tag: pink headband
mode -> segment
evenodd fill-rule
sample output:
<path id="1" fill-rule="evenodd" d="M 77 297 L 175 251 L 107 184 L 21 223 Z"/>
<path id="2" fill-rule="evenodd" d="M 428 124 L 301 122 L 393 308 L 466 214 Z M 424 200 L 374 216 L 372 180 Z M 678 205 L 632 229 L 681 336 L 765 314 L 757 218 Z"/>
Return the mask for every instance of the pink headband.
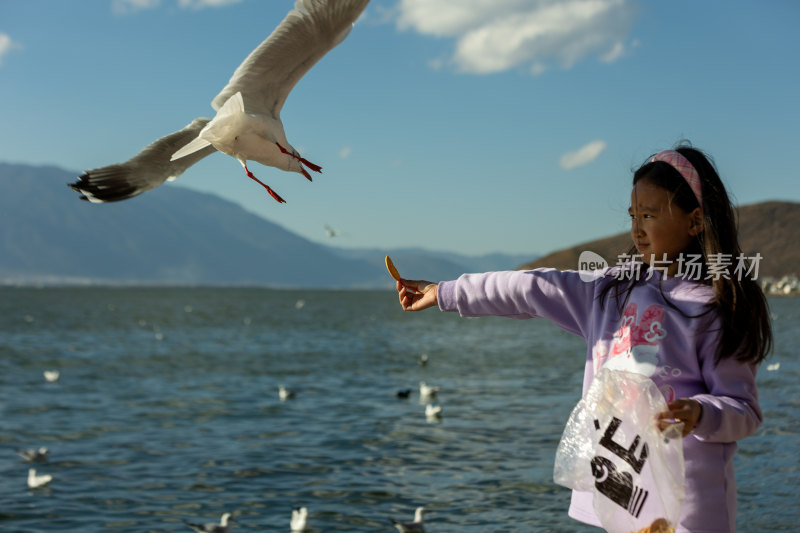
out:
<path id="1" fill-rule="evenodd" d="M 666 162 L 678 171 L 687 182 L 694 194 L 700 206 L 703 207 L 702 199 L 701 184 L 699 176 L 696 170 L 690 162 L 681 154 L 674 150 L 665 150 L 656 154 L 651 160 L 651 162 L 660 161 Z"/>

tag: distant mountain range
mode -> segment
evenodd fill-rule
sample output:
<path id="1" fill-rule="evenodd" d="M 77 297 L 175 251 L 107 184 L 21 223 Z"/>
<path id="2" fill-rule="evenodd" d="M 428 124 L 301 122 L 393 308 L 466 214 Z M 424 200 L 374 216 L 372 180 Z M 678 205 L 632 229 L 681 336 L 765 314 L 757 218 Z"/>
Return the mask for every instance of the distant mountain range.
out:
<path id="1" fill-rule="evenodd" d="M 65 185 L 79 174 L 55 167 L 0 163 L 0 284 L 108 284 L 261 285 L 279 287 L 328 288 L 388 288 L 394 286 L 384 267 L 384 255 L 391 255 L 401 272 L 432 280 L 453 279 L 462 273 L 546 266 L 562 269 L 577 269 L 580 252 L 590 249 L 615 265 L 617 256 L 630 248 L 631 240 L 628 232 L 556 251 L 546 256 L 497 254 L 472 256 L 418 249 L 347 249 L 315 243 L 217 196 L 168 185 L 120 203 L 92 205 L 78 200 L 78 196 Z M 740 237 L 745 255 L 762 254 L 758 275 L 778 277 L 800 272 L 800 249 L 796 232 L 800 224 L 800 202 L 766 202 L 739 207 Z"/>
<path id="2" fill-rule="evenodd" d="M 757 253 L 761 255 L 758 274 L 759 278 L 768 277 L 779 277 L 800 273 L 800 240 L 797 235 L 800 224 L 800 203 L 790 202 L 769 201 L 761 203 L 747 205 L 738 207 L 739 236 L 742 253 L 747 257 L 754 257 Z M 618 255 L 626 252 L 633 246 L 630 233 L 626 232 L 614 236 L 584 243 L 557 251 L 535 260 L 528 261 L 521 268 L 551 267 L 561 269 L 578 269 L 579 255 L 584 251 L 593 251 L 602 257 L 611 265 L 617 264 Z"/>
<path id="3" fill-rule="evenodd" d="M 168 185 L 134 198 L 117 203 L 93 205 L 78 200 L 78 195 L 66 187 L 79 173 L 55 167 L 0 163 L 0 284 L 111 284 L 262 285 L 278 287 L 331 288 L 388 288 L 395 285 L 384 269 L 384 256 L 389 253 L 402 271 L 433 280 L 454 278 L 464 272 L 512 269 L 529 260 L 530 256 L 495 254 L 477 257 L 419 249 L 353 250 L 318 244 L 297 235 L 220 197 Z"/>

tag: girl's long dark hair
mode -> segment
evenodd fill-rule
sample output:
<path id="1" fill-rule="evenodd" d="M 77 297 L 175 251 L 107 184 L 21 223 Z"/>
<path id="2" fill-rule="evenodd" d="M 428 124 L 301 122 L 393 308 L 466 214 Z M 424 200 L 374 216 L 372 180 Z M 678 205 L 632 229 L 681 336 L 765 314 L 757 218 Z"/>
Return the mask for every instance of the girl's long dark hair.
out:
<path id="1" fill-rule="evenodd" d="M 693 255 L 702 257 L 701 283 L 712 286 L 714 298 L 706 312 L 714 311 L 721 318 L 721 333 L 715 356 L 715 362 L 732 357 L 742 362 L 757 364 L 764 360 L 771 350 L 773 341 L 769 309 L 765 296 L 747 264 L 739 264 L 742 253 L 738 238 L 738 226 L 734 209 L 724 186 L 711 160 L 703 152 L 685 143 L 674 149 L 691 162 L 700 176 L 702 189 L 703 230 L 684 252 L 684 256 Z M 697 199 L 680 173 L 669 164 L 661 161 L 651 162 L 649 158 L 647 162 L 634 172 L 633 185 L 643 179 L 670 192 L 672 202 L 688 214 L 699 206 Z M 615 289 L 615 299 L 620 313 L 638 279 L 626 280 L 617 278 L 605 288 L 600 297 L 603 304 L 611 289 Z M 717 257 L 715 275 L 708 276 L 709 257 Z M 662 286 L 662 295 L 669 306 L 680 311 L 663 293 Z M 632 255 L 637 252 L 634 246 L 628 253 Z"/>

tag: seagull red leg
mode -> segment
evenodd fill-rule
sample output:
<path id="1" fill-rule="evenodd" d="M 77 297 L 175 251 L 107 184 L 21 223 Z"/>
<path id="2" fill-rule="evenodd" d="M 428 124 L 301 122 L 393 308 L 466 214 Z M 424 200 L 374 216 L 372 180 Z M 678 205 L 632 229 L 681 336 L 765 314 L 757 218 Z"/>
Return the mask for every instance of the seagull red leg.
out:
<path id="1" fill-rule="evenodd" d="M 289 155 L 293 157 L 305 165 L 311 170 L 316 172 L 321 173 L 321 166 L 315 164 L 310 162 L 304 158 L 295 154 L 290 152 L 276 141 L 276 144 L 281 152 L 285 154 Z M 305 169 L 301 167 L 301 172 L 309 181 L 313 181 L 310 175 Z"/>
<path id="2" fill-rule="evenodd" d="M 276 193 L 267 185 L 262 182 L 252 174 L 252 172 L 247 168 L 246 162 L 242 161 L 242 164 L 248 177 L 252 179 L 264 187 L 267 191 L 274 199 L 280 203 L 286 203 L 285 200 Z"/>
<path id="3" fill-rule="evenodd" d="M 314 164 L 310 162 L 304 158 L 300 157 L 299 160 L 311 170 L 316 172 L 321 173 L 321 166 Z"/>

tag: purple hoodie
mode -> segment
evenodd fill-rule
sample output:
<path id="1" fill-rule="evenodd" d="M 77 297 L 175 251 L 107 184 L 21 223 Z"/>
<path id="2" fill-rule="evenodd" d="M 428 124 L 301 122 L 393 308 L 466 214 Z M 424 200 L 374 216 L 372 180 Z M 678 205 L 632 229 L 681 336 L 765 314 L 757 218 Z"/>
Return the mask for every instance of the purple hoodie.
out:
<path id="1" fill-rule="evenodd" d="M 652 277 L 635 285 L 620 317 L 613 288 L 601 306 L 600 292 L 621 273 L 618 266 L 591 273 L 550 269 L 465 274 L 454 281 L 441 282 L 438 286 L 438 300 L 441 311 L 457 311 L 462 316 L 503 316 L 513 318 L 547 318 L 565 330 L 583 337 L 587 342 L 583 390 L 584 395 L 600 365 L 607 364 L 619 369 L 635 371 L 650 377 L 659 388 L 667 402 L 680 398 L 693 398 L 702 404 L 702 415 L 698 425 L 684 441 L 686 492 L 678 532 L 735 532 L 736 498 L 733 457 L 737 449 L 736 441 L 752 434 L 762 421 L 755 382 L 756 367 L 728 358 L 717 364 L 713 363 L 719 335 L 719 319 L 714 312 L 704 313 L 713 296 L 711 287 L 681 278 L 664 278 L 659 271 L 642 271 L 641 278 Z M 591 493 L 573 491 L 569 515 L 578 521 L 601 526 L 593 510 Z"/>

